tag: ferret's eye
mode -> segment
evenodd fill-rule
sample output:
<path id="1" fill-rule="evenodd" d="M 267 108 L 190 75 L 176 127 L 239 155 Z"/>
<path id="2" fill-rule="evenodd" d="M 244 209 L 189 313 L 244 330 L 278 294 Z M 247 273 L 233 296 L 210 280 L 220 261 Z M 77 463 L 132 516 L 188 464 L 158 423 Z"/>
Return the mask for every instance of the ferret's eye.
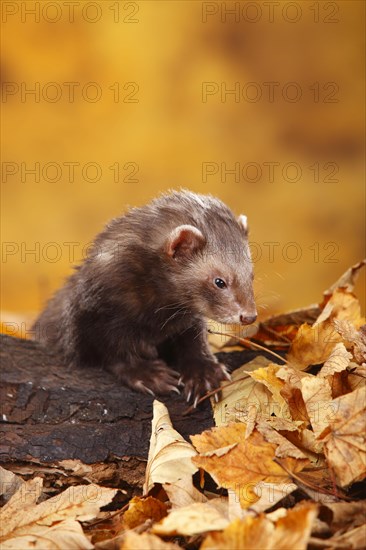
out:
<path id="1" fill-rule="evenodd" d="M 214 280 L 214 284 L 219 288 L 221 289 L 226 288 L 227 285 L 226 284 L 224 280 L 220 278 L 215 278 Z"/>

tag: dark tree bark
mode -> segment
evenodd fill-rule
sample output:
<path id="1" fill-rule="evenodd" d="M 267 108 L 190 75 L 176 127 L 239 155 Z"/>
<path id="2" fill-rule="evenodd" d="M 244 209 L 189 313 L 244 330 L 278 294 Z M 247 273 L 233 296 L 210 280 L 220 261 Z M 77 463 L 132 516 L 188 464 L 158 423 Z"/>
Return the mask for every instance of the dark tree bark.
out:
<path id="1" fill-rule="evenodd" d="M 152 407 L 153 398 L 130 390 L 116 383 L 111 374 L 98 369 L 66 369 L 55 355 L 35 342 L 1 335 L 1 395 L 1 428 L 0 463 L 22 463 L 53 464 L 65 459 L 77 459 L 88 464 L 112 460 L 117 457 L 126 460 L 139 460 L 147 458 L 151 429 Z M 161 399 L 168 407 L 174 427 L 186 438 L 214 426 L 209 401 L 205 402 L 191 414 L 183 415 L 188 406 L 181 396 L 175 395 Z M 243 350 L 243 352 L 221 353 L 219 359 L 229 366 L 230 370 L 252 359 L 257 353 Z"/>

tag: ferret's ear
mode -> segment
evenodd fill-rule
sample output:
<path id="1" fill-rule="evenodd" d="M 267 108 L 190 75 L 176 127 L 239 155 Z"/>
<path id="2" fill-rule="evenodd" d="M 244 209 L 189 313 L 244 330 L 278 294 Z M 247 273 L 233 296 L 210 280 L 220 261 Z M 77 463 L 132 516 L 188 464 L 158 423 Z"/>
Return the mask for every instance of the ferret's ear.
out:
<path id="1" fill-rule="evenodd" d="M 168 237 L 166 242 L 165 249 L 168 255 L 173 258 L 181 256 L 190 256 L 195 251 L 202 247 L 205 242 L 205 238 L 201 231 L 192 225 L 182 225 L 175 228 Z"/>
<path id="2" fill-rule="evenodd" d="M 238 216 L 237 221 L 244 236 L 244 237 L 248 237 L 248 233 L 249 233 L 248 227 L 247 216 L 246 216 L 242 214 Z"/>

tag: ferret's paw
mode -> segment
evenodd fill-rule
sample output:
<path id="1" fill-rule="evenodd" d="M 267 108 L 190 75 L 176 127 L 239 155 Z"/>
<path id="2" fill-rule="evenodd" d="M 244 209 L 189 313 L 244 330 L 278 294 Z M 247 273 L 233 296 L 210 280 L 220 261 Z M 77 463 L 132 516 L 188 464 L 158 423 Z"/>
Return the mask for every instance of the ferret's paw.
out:
<path id="1" fill-rule="evenodd" d="M 220 388 L 220 381 L 231 381 L 231 377 L 223 364 L 212 361 L 197 365 L 194 371 L 190 369 L 190 371 L 185 373 L 181 378 L 181 380 L 184 385 L 184 395 L 188 403 L 189 402 L 193 401 L 193 406 L 196 407 L 201 397 L 214 390 Z M 219 392 L 214 395 L 215 400 L 219 401 Z"/>
<path id="2" fill-rule="evenodd" d="M 119 381 L 135 390 L 153 395 L 158 394 L 167 394 L 173 391 L 180 393 L 177 387 L 180 374 L 167 366 L 165 362 L 161 360 L 151 360 L 139 359 L 128 365 L 122 363 L 115 365 L 110 369 L 117 377 Z"/>

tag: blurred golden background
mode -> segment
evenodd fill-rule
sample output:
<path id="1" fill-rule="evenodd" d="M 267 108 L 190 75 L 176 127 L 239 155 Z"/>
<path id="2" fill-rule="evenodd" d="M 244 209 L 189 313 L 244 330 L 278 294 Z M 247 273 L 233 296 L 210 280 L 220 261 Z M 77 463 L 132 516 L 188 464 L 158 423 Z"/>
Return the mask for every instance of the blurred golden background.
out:
<path id="1" fill-rule="evenodd" d="M 319 301 L 322 293 L 347 267 L 363 258 L 365 246 L 364 187 L 364 3 L 359 1 L 315 2 L 269 2 L 131 1 L 59 2 L 2 2 L 2 278 L 1 293 L 3 322 L 24 321 L 26 326 L 83 255 L 85 248 L 108 220 L 124 211 L 128 205 L 141 205 L 160 192 L 181 187 L 218 196 L 236 212 L 248 215 L 256 274 L 256 291 L 262 317 Z M 358 283 L 357 294 L 364 301 L 364 273 Z"/>

